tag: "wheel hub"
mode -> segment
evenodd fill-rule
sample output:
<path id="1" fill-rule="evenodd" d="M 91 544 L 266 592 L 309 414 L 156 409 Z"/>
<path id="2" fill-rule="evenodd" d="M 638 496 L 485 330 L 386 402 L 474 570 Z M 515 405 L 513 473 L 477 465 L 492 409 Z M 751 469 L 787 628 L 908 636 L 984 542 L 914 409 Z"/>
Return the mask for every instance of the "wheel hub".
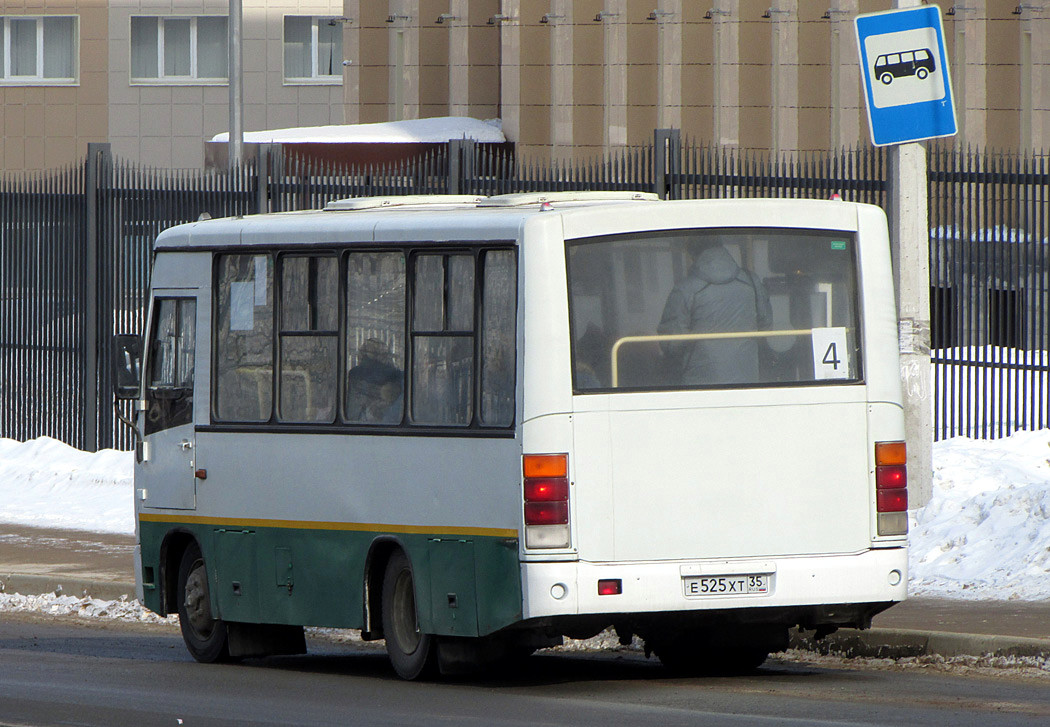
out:
<path id="1" fill-rule="evenodd" d="M 185 611 L 190 624 L 194 631 L 206 638 L 213 628 L 214 622 L 210 610 L 210 601 L 206 575 L 203 565 L 197 565 L 191 571 L 187 579 L 185 589 Z"/>

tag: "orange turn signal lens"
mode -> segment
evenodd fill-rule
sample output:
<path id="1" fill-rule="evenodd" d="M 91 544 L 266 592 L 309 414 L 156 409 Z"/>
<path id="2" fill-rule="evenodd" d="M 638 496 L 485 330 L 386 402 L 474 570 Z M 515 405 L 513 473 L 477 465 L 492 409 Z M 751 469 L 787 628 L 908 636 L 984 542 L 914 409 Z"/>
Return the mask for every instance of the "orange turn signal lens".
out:
<path id="1" fill-rule="evenodd" d="M 525 478 L 567 478 L 567 454 L 525 454 L 523 458 L 523 473 Z"/>
<path id="2" fill-rule="evenodd" d="M 875 465 L 905 465 L 907 460 L 906 451 L 906 442 L 898 441 L 900 442 L 877 442 L 875 445 Z"/>

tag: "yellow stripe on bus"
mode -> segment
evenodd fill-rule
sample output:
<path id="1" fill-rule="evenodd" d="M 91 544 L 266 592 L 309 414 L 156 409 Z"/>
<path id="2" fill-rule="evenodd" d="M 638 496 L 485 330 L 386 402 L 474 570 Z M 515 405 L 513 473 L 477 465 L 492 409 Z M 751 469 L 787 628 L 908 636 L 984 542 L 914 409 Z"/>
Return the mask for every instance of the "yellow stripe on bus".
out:
<path id="1" fill-rule="evenodd" d="M 141 513 L 138 518 L 142 522 L 196 524 L 216 526 L 322 530 L 408 534 L 441 534 L 461 536 L 480 536 L 514 538 L 519 536 L 517 530 L 496 528 L 423 526 L 337 522 L 226 518 L 186 515 Z"/>

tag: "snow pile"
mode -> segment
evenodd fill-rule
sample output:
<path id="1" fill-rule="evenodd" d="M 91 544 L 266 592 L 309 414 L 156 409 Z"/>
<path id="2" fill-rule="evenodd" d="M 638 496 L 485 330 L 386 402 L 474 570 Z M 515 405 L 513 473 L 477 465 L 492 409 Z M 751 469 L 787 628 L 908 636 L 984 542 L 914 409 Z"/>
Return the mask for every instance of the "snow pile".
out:
<path id="1" fill-rule="evenodd" d="M 246 143 L 443 143 L 451 140 L 467 138 L 482 142 L 506 142 L 499 119 L 483 120 L 467 117 L 435 117 L 429 118 L 365 124 L 307 127 L 245 132 L 242 139 Z M 229 137 L 228 131 L 213 136 L 212 142 L 227 142 Z"/>
<path id="2" fill-rule="evenodd" d="M 1020 432 L 1000 440 L 953 439 L 935 443 L 933 495 L 928 505 L 912 513 L 910 540 L 910 591 L 913 595 L 1002 600 L 1041 600 L 1050 598 L 1050 429 L 1036 432 Z"/>
<path id="3" fill-rule="evenodd" d="M 126 622 L 159 623 L 177 624 L 177 616 L 161 617 L 142 606 L 140 602 L 123 597 L 119 600 L 107 601 L 86 597 L 81 598 L 51 594 L 29 595 L 0 593 L 0 612 L 30 612 L 56 616 L 74 616 L 83 618 Z"/>
<path id="4" fill-rule="evenodd" d="M 84 530 L 93 532 L 130 534 L 134 532 L 133 481 L 133 454 L 107 449 L 94 453 L 82 452 L 48 436 L 23 443 L 0 437 L 0 522 L 31 526 Z"/>

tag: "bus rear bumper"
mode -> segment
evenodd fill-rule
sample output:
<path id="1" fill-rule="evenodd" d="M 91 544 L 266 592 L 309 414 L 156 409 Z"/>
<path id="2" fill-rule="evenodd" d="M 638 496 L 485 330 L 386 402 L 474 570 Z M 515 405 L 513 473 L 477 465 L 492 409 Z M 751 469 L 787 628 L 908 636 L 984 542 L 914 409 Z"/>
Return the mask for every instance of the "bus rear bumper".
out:
<path id="1" fill-rule="evenodd" d="M 525 619 L 565 616 L 717 611 L 904 601 L 907 594 L 907 548 L 872 549 L 858 554 L 727 560 L 689 560 L 621 563 L 575 562 L 522 562 L 523 614 Z M 740 593 L 748 587 L 749 576 L 766 575 L 766 592 Z M 620 594 L 599 595 L 599 581 L 620 581 Z M 752 589 L 762 589 L 762 581 L 752 582 Z M 715 590 L 711 595 L 698 595 L 701 590 Z"/>

